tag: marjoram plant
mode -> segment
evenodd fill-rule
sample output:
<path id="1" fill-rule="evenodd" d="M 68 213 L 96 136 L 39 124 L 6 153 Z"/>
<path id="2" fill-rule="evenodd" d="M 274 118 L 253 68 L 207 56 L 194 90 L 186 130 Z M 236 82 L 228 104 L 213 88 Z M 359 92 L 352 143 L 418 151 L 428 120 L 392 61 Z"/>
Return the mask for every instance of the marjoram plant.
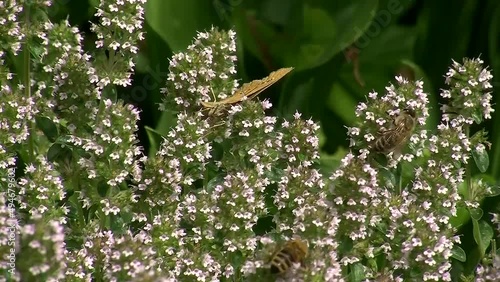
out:
<path id="1" fill-rule="evenodd" d="M 485 131 L 471 131 L 492 115 L 491 74 L 480 59 L 465 59 L 462 64 L 454 62 L 446 75 L 447 88 L 440 93 L 447 101 L 436 129 L 427 124 L 429 99 L 421 81 L 411 82 L 401 76 L 382 93 L 370 92 L 366 101 L 356 107 L 357 124 L 347 128 L 350 139 L 350 151 L 342 159 L 339 167 L 329 172 L 320 171 L 318 124 L 296 113 L 291 120 L 267 115 L 272 103 L 253 99 L 222 106 L 216 115 L 201 106 L 201 101 L 218 101 L 232 95 L 239 86 L 236 76 L 236 33 L 215 29 L 199 33 L 190 46 L 170 59 L 169 74 L 162 91 L 166 96 L 159 109 L 175 114 L 175 124 L 166 131 L 157 154 L 146 157 L 137 137 L 140 110 L 115 98 L 116 88 L 129 86 L 142 30 L 145 0 L 98 1 L 97 22 L 92 25 L 95 48 L 86 52 L 82 32 L 65 21 L 52 23 L 43 15 L 52 1 L 1 1 L 0 100 L 0 263 L 1 281 L 430 281 L 451 281 L 463 273 L 453 274 L 452 261 L 461 258 L 460 239 L 452 222 L 461 209 L 477 215 L 482 198 L 495 194 L 490 184 L 470 175 L 474 162 L 482 172 L 487 167 L 488 147 Z M 389 128 L 401 111 L 408 108 L 415 111 L 415 127 L 402 153 L 377 154 L 370 148 L 382 128 Z M 284 273 L 276 275 L 269 272 L 271 255 L 290 239 L 300 239 L 308 244 L 308 253 L 301 268 L 296 262 Z M 500 281 L 499 258 L 492 255 L 465 278 L 477 281 Z M 484 257 L 492 236 L 482 236 Z M 493 214 L 497 235 L 499 217 Z"/>

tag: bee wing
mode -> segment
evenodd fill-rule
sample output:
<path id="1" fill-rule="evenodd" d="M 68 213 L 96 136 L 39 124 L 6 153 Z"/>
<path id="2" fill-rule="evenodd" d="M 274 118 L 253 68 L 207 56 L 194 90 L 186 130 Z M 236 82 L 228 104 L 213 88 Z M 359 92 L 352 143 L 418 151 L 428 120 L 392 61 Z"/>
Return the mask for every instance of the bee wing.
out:
<path id="1" fill-rule="evenodd" d="M 371 147 L 376 149 L 376 151 L 381 152 L 383 153 L 392 151 L 397 144 L 399 143 L 400 133 L 397 127 L 394 128 L 386 129 L 378 132 L 378 137 L 372 142 Z"/>
<path id="2" fill-rule="evenodd" d="M 392 144 L 394 144 L 393 148 L 390 150 L 394 152 L 394 156 L 396 157 L 400 156 L 403 149 L 406 144 L 406 142 L 410 136 L 411 135 L 411 131 L 406 128 L 406 125 L 402 125 L 395 128 L 393 133 L 391 135 L 392 141 L 391 139 Z"/>

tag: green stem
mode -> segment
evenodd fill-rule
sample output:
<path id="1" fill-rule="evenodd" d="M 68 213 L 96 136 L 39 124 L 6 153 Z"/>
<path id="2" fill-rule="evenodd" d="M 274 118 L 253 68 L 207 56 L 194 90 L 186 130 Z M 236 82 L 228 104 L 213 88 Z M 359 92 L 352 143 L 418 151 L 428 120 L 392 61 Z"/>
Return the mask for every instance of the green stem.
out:
<path id="1" fill-rule="evenodd" d="M 472 191 L 472 181 L 471 170 L 471 166 L 470 162 L 466 164 L 466 183 L 467 187 L 468 199 L 466 200 L 472 200 L 473 198 L 474 191 Z M 470 128 L 467 124 L 464 128 L 465 133 L 468 139 L 470 136 Z"/>
<path id="2" fill-rule="evenodd" d="M 72 176 L 73 190 L 74 188 L 75 194 L 80 193 L 81 193 L 80 180 L 79 176 L 81 175 L 78 166 L 76 162 L 76 158 L 72 158 L 72 167 L 77 168 L 75 172 Z M 77 209 L 78 219 L 81 227 L 83 228 L 86 226 L 86 222 L 85 213 L 82 206 L 84 201 L 80 201 L 78 195 L 77 197 L 76 195 L 74 204 Z"/>
<path id="3" fill-rule="evenodd" d="M 397 165 L 396 172 L 396 191 L 397 195 L 401 195 L 402 193 L 402 165 L 400 161 Z"/>
<path id="4" fill-rule="evenodd" d="M 24 53 L 23 59 L 24 77 L 24 87 L 25 97 L 31 98 L 31 61 L 29 41 L 29 33 L 25 42 L 23 53 Z M 28 139 L 28 153 L 30 162 L 34 161 L 34 136 L 36 128 L 35 122 L 31 123 L 29 131 L 30 131 Z M 24 8 L 26 30 L 30 30 L 30 4 L 26 4 Z"/>

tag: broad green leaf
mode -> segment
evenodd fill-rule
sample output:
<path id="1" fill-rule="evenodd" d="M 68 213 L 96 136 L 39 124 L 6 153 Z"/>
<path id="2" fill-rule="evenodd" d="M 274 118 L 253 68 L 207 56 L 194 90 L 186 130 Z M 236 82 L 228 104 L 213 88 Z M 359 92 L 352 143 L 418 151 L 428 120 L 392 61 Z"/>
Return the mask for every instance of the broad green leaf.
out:
<path id="1" fill-rule="evenodd" d="M 459 246 L 458 245 L 454 245 L 452 251 L 452 257 L 457 260 L 461 262 L 465 262 L 467 258 L 465 251 Z"/>
<path id="2" fill-rule="evenodd" d="M 485 150 L 479 151 L 474 148 L 472 149 L 472 154 L 477 167 L 483 173 L 485 173 L 488 168 L 489 164 L 489 159 L 488 152 Z"/>
<path id="3" fill-rule="evenodd" d="M 493 237 L 493 230 L 492 228 L 486 221 L 482 220 L 478 221 L 474 219 L 472 220 L 473 224 L 473 234 L 475 242 L 477 243 L 481 258 L 482 257 L 484 257 L 486 250 L 489 246 L 490 245 L 490 241 Z"/>
<path id="4" fill-rule="evenodd" d="M 46 117 L 42 116 L 40 117 L 35 117 L 36 124 L 39 129 L 43 132 L 50 142 L 55 142 L 59 134 L 58 131 L 56 124 L 50 119 Z"/>
<path id="5" fill-rule="evenodd" d="M 154 31 L 169 44 L 171 50 L 175 52 L 184 50 L 192 41 L 197 32 L 201 32 L 209 29 L 217 19 L 217 14 L 219 14 L 219 20 L 225 20 L 227 6 L 218 5 L 222 1 L 209 1 L 187 0 L 180 1 L 176 0 L 150 0 L 146 2 L 146 20 Z"/>
<path id="6" fill-rule="evenodd" d="M 306 6 L 304 10 L 304 29 L 302 37 L 306 39 L 301 42 L 293 52 L 290 52 L 285 60 L 291 63 L 299 69 L 316 67 L 325 63 L 357 40 L 366 30 L 369 27 L 377 9 L 378 1 L 360 0 L 362 1 L 350 1 L 322 2 L 323 6 Z M 305 60 L 297 59 L 305 55 Z"/>
<path id="7" fill-rule="evenodd" d="M 283 20 L 282 15 L 272 15 L 265 21 L 258 19 L 255 11 L 244 11 L 235 18 L 238 34 L 243 37 L 243 41 L 255 56 L 267 65 L 271 63 L 269 59 L 274 58 L 278 61 L 283 62 L 282 65 L 293 66 L 298 70 L 302 70 L 316 67 L 326 63 L 361 36 L 371 23 L 376 11 L 378 1 L 368 0 L 352 1 L 342 0 L 331 2 L 327 1 L 310 3 L 302 2 L 302 7 L 282 3 L 281 6 L 288 7 L 292 10 L 283 12 L 289 17 Z M 272 24 L 278 24 L 282 29 L 274 28 Z M 272 2 L 275 8 L 278 2 Z"/>
<path id="8" fill-rule="evenodd" d="M 306 3 L 303 12 L 304 24 L 302 34 L 304 40 L 300 40 L 300 44 L 292 47 L 296 47 L 287 50 L 284 54 L 281 50 L 282 50 L 284 46 L 275 46 L 278 48 L 273 48 L 273 53 L 279 56 L 280 52 L 285 55 L 284 60 L 286 65 L 290 65 L 294 66 L 298 69 L 305 69 L 318 64 L 318 62 L 327 50 L 328 44 L 324 43 L 333 42 L 335 32 L 331 32 L 337 29 L 336 28 L 334 21 L 328 13 L 323 9 L 309 6 Z"/>
<path id="9" fill-rule="evenodd" d="M 305 1 L 301 0 L 284 1 L 280 0 L 265 0 L 258 4 L 259 9 L 258 10 L 259 16 L 268 22 L 285 27 L 289 30 L 296 30 L 302 27 L 305 23 L 296 19 L 302 18 L 303 14 L 304 4 Z M 251 2 L 257 2 L 256 0 Z"/>

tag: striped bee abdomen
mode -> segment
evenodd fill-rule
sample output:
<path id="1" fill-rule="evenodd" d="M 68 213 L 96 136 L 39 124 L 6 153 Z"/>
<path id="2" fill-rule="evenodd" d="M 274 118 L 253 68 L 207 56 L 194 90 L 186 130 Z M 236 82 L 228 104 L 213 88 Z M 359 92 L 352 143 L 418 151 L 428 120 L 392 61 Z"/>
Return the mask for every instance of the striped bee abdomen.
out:
<path id="1" fill-rule="evenodd" d="M 274 252 L 271 259 L 270 263 L 270 267 L 271 273 L 277 274 L 281 274 L 285 272 L 295 263 L 299 263 L 303 264 L 303 261 L 307 255 L 308 251 L 307 245 L 302 241 L 298 239 L 287 241 L 282 248 Z"/>

